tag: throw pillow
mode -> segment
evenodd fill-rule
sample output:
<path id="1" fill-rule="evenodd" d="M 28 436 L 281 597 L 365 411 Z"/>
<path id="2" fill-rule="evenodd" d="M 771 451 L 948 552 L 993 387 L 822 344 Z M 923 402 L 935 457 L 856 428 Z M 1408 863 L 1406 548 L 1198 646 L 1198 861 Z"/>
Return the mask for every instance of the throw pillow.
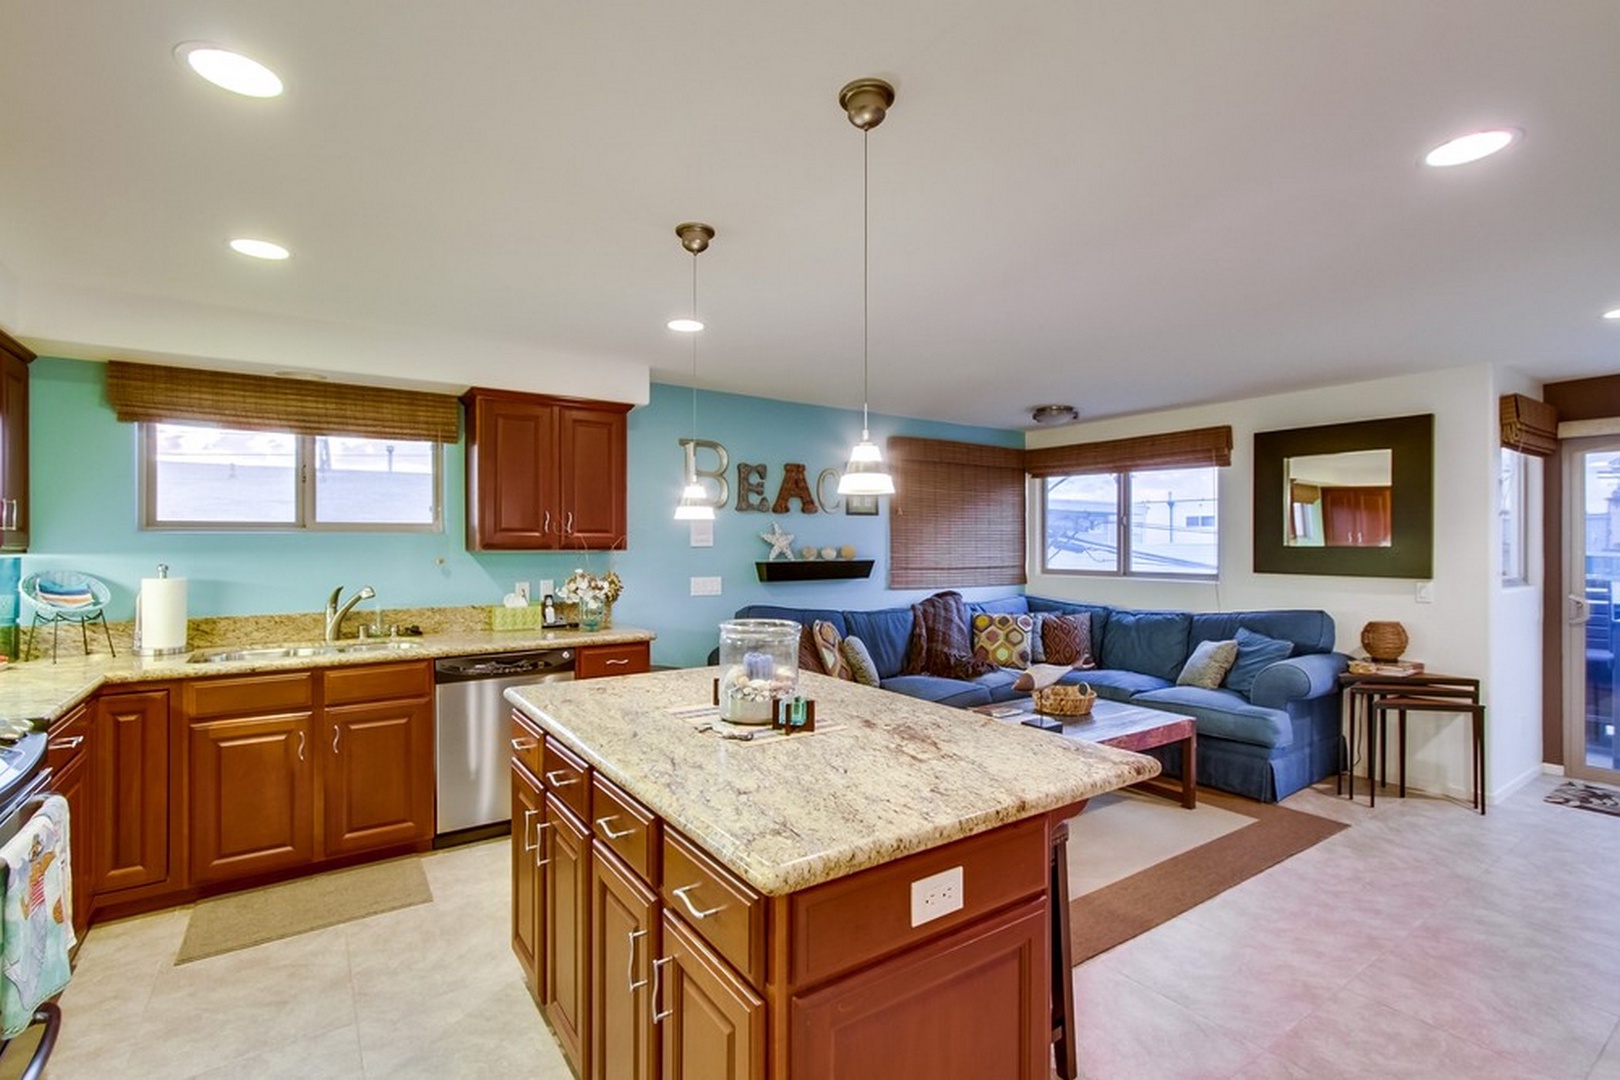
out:
<path id="1" fill-rule="evenodd" d="M 978 613 L 973 616 L 972 624 L 973 628 L 974 656 L 980 660 L 986 660 L 999 667 L 1027 669 L 1031 661 L 1029 643 L 1034 621 L 1027 615 Z"/>
<path id="2" fill-rule="evenodd" d="M 1048 613 L 1042 623 L 1043 649 L 1046 663 L 1065 664 L 1073 667 L 1087 669 L 1095 667 L 1091 643 L 1091 617 L 1089 613 L 1075 613 L 1059 615 Z"/>
<path id="3" fill-rule="evenodd" d="M 853 681 L 854 676 L 841 650 L 841 635 L 832 623 L 822 620 L 818 620 L 813 623 L 812 632 L 816 641 L 817 650 L 822 666 L 826 673 L 844 681 Z"/>
<path id="4" fill-rule="evenodd" d="M 841 653 L 854 681 L 870 687 L 880 687 L 880 679 L 876 666 L 868 649 L 859 637 L 853 635 L 843 638 L 840 648 Z"/>
<path id="5" fill-rule="evenodd" d="M 1272 638 L 1240 627 L 1235 636 L 1237 648 L 1237 659 L 1225 676 L 1224 685 L 1230 689 L 1248 696 L 1256 677 L 1262 669 L 1275 662 L 1289 657 L 1293 650 L 1293 642 Z"/>
<path id="6" fill-rule="evenodd" d="M 965 602 L 960 593 L 948 590 L 931 596 L 912 606 L 913 630 L 904 674 L 927 674 L 946 678 L 971 679 L 995 670 L 995 665 L 974 657 L 970 622 Z"/>
<path id="7" fill-rule="evenodd" d="M 810 626 L 801 624 L 798 654 L 798 669 L 800 673 L 809 672 L 819 674 L 827 674 L 822 664 L 815 637 Z"/>
<path id="8" fill-rule="evenodd" d="M 1238 647 L 1236 640 L 1203 641 L 1196 646 L 1177 679 L 1177 685 L 1215 689 L 1219 686 L 1237 657 Z"/>
<path id="9" fill-rule="evenodd" d="M 1046 662 L 1043 643 L 1043 623 L 1049 614 L 1042 612 L 1031 614 L 1032 626 L 1030 637 L 1030 661 L 1032 665 Z"/>

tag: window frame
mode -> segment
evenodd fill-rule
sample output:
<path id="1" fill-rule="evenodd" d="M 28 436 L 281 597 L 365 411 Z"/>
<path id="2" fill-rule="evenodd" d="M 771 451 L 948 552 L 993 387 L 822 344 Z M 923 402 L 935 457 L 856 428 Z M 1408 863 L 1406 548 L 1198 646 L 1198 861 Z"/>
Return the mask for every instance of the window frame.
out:
<path id="1" fill-rule="evenodd" d="M 1038 488 L 1040 573 L 1044 574 L 1083 577 L 1202 582 L 1218 582 L 1220 578 L 1221 552 L 1220 465 L 1171 465 L 1158 468 L 1142 468 L 1032 476 Z M 1131 569 L 1133 524 L 1132 505 L 1134 478 L 1137 474 L 1184 470 L 1209 469 L 1214 477 L 1214 530 L 1215 548 L 1213 568 L 1208 572 L 1163 570 L 1143 571 Z M 1082 569 L 1050 566 L 1047 533 L 1049 521 L 1047 500 L 1050 483 L 1078 475 L 1113 476 L 1116 497 L 1115 526 L 1117 558 L 1114 569 Z"/>
<path id="2" fill-rule="evenodd" d="M 338 437 L 281 432 L 294 440 L 295 512 L 293 521 L 273 522 L 211 521 L 160 521 L 156 518 L 158 489 L 156 431 L 159 421 L 136 422 L 138 490 L 138 527 L 140 531 L 235 533 L 442 533 L 444 529 L 444 444 L 430 440 L 401 440 L 429 443 L 432 456 L 432 521 L 423 523 L 385 522 L 320 522 L 316 518 L 318 471 L 311 468 L 316 458 L 316 443 L 319 438 Z M 218 424 L 191 424 L 168 422 L 176 426 L 210 427 L 230 431 L 247 431 Z"/>
<path id="3" fill-rule="evenodd" d="M 1499 583 L 1505 587 L 1530 586 L 1530 538 L 1528 501 L 1530 493 L 1529 456 L 1515 447 L 1503 446 L 1499 452 L 1499 499 L 1498 512 L 1500 527 L 1498 536 L 1501 558 L 1498 570 Z M 1508 557 L 1507 532 L 1511 526 L 1518 563 L 1510 567 Z"/>

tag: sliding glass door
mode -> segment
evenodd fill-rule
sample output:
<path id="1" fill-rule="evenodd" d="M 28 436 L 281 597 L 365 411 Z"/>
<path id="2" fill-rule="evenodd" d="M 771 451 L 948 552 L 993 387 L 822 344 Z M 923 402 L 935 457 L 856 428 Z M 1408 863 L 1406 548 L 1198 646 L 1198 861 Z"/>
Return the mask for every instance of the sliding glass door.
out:
<path id="1" fill-rule="evenodd" d="M 1565 459 L 1566 585 L 1565 771 L 1568 775 L 1601 782 L 1620 783 L 1620 741 L 1616 735 L 1620 706 L 1620 547 L 1620 436 L 1567 440 L 1561 449 Z"/>

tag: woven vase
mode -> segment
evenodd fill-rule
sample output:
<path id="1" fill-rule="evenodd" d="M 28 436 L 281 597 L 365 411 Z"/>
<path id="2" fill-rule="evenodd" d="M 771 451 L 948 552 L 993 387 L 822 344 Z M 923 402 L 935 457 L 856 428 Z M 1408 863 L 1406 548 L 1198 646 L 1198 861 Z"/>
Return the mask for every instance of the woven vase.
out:
<path id="1" fill-rule="evenodd" d="M 1380 662 L 1393 662 L 1398 660 L 1408 645 L 1408 635 L 1399 621 L 1370 621 L 1363 627 L 1360 637 L 1361 644 L 1372 660 Z"/>

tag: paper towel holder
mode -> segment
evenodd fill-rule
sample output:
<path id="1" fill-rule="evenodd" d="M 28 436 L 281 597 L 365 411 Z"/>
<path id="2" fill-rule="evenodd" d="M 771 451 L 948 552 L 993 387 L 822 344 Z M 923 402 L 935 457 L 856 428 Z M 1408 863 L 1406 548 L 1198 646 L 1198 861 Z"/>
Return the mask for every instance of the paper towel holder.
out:
<path id="1" fill-rule="evenodd" d="M 179 600 L 179 612 L 165 612 L 179 619 L 179 643 L 174 645 L 151 646 L 147 643 L 150 639 L 146 626 L 146 608 L 143 601 L 148 589 L 148 584 L 157 581 L 168 582 L 169 565 L 158 563 L 156 579 L 142 579 L 140 591 L 136 594 L 133 651 L 140 657 L 158 658 L 180 655 L 188 652 L 188 627 L 185 612 L 184 579 L 174 579 L 178 586 Z"/>

